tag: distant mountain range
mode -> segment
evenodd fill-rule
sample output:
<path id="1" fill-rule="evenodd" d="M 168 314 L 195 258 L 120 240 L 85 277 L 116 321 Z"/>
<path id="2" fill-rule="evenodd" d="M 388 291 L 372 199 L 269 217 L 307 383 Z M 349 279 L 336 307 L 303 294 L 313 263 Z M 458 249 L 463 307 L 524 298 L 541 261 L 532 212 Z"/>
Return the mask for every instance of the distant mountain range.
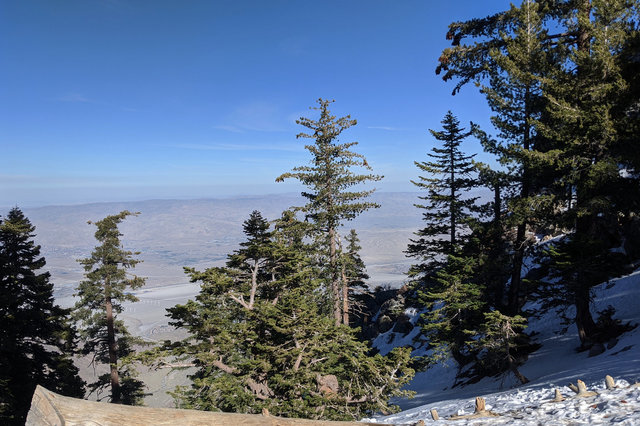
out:
<path id="1" fill-rule="evenodd" d="M 57 297 L 70 295 L 84 273 L 76 260 L 88 256 L 96 243 L 94 238 L 95 226 L 86 223 L 126 210 L 141 212 L 140 216 L 127 218 L 120 226 L 124 248 L 141 252 L 139 258 L 145 261 L 134 270 L 138 275 L 148 277 L 147 286 L 161 286 L 189 282 L 181 269 L 185 266 L 200 268 L 224 264 L 227 255 L 233 251 L 244 238 L 241 225 L 253 210 L 258 210 L 270 220 L 276 219 L 286 207 L 304 205 L 302 197 L 293 193 L 262 196 L 215 199 L 175 200 L 157 200 L 27 208 L 23 211 L 36 227 L 36 240 L 41 246 L 56 287 Z M 369 210 L 353 221 L 345 224 L 343 233 L 356 228 L 361 240 L 362 254 L 373 285 L 400 286 L 405 279 L 405 273 L 412 261 L 403 254 L 410 237 L 421 225 L 421 211 L 412 205 L 418 201 L 418 193 L 380 192 L 373 195 L 371 200 L 380 204 L 382 208 Z"/>

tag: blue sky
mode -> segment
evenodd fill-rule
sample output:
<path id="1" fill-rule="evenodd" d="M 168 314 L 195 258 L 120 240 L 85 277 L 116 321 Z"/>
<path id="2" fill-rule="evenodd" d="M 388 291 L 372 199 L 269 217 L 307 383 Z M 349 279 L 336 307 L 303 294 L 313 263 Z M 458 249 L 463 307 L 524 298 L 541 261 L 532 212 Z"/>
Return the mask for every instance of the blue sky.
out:
<path id="1" fill-rule="evenodd" d="M 413 160 L 423 160 L 435 143 L 426 130 L 439 128 L 442 117 L 450 108 L 466 126 L 471 119 L 487 128 L 490 114 L 476 88 L 470 86 L 452 98 L 453 82 L 443 82 L 434 72 L 441 50 L 448 45 L 445 36 L 449 22 L 484 16 L 509 7 L 508 1 L 356 0 L 352 1 L 260 0 L 250 1 L 34 0 L 0 3 L 0 206 L 27 206 L 157 198 L 212 197 L 299 191 L 295 183 L 274 183 L 276 176 L 309 161 L 309 155 L 295 135 L 304 129 L 294 123 L 301 116 L 315 117 L 316 112 L 308 109 L 320 97 L 336 100 L 332 110 L 336 115 L 350 114 L 359 124 L 342 134 L 341 142 L 358 141 L 357 151 L 365 155 L 375 172 L 386 176 L 375 186 L 382 190 L 413 190 L 409 180 L 418 176 Z M 470 139 L 465 148 L 469 152 L 479 152 L 478 143 Z"/>

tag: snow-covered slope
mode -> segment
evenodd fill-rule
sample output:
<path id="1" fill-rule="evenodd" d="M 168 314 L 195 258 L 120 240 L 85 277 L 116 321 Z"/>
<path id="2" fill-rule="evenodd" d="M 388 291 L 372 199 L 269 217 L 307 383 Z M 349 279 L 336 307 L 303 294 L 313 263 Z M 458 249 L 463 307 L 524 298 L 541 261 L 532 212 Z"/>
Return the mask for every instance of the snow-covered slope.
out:
<path id="1" fill-rule="evenodd" d="M 530 321 L 528 332 L 537 332 L 536 341 L 542 345 L 519 370 L 532 382 L 522 387 L 517 387 L 514 378 L 496 379 L 488 378 L 469 386 L 452 388 L 457 366 L 440 365 L 417 374 L 409 388 L 417 392 L 415 399 L 396 401 L 405 410 L 395 415 L 367 420 L 381 423 L 412 424 L 422 420 L 426 423 L 434 423 L 429 410 L 436 409 L 442 419 L 458 414 L 473 414 L 476 395 L 486 398 L 487 408 L 501 416 L 497 417 L 457 420 L 455 424 L 550 424 L 601 424 L 610 423 L 640 425 L 640 387 L 628 386 L 640 380 L 640 327 L 622 335 L 617 343 L 600 355 L 590 357 L 588 352 L 576 353 L 579 341 L 574 324 L 563 334 L 561 321 L 556 312 L 548 312 L 539 319 Z M 640 268 L 633 273 L 596 287 L 593 308 L 594 313 L 611 305 L 616 309 L 615 318 L 635 324 L 640 323 Z M 580 399 L 567 385 L 583 379 L 589 389 L 597 391 L 598 395 Z M 383 353 L 391 346 L 410 342 L 410 337 L 401 342 L 388 334 L 379 336 L 375 343 Z M 619 388 L 610 391 L 605 388 L 604 379 L 607 374 L 615 378 Z M 567 400 L 557 403 L 550 402 L 557 387 Z"/>

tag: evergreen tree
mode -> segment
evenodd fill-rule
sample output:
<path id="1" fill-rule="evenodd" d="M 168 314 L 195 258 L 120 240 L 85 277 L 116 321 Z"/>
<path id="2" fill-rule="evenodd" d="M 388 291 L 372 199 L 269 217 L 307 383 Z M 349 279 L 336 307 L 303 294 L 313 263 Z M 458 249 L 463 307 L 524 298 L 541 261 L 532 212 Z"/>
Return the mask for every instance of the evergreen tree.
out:
<path id="1" fill-rule="evenodd" d="M 454 91 L 458 91 L 465 82 L 474 81 L 481 89 L 495 115 L 490 118 L 498 131 L 498 140 L 491 139 L 483 132 L 477 132 L 486 152 L 496 155 L 502 169 L 504 190 L 502 196 L 509 212 L 503 224 L 506 230 L 514 230 L 515 235 L 511 240 L 510 279 L 506 309 L 514 314 L 519 312 L 526 299 L 527 292 L 522 279 L 523 260 L 532 240 L 527 233 L 538 217 L 549 212 L 550 199 L 542 189 L 547 185 L 549 145 L 536 131 L 536 123 L 542 119 L 545 104 L 542 92 L 542 82 L 559 56 L 558 47 L 552 43 L 554 39 L 543 26 L 545 19 L 550 19 L 548 5 L 530 0 L 524 0 L 519 8 L 512 4 L 511 9 L 481 20 L 475 19 L 461 23 L 451 24 L 449 36 L 453 39 L 454 46 L 444 50 L 438 71 L 447 70 L 443 79 L 458 78 L 459 82 Z M 474 42 L 460 43 L 467 38 Z"/>
<path id="2" fill-rule="evenodd" d="M 526 327 L 526 318 L 519 316 L 509 316 L 502 314 L 498 311 L 491 311 L 484 314 L 484 319 L 482 323 L 482 327 L 479 333 L 480 338 L 470 342 L 471 346 L 477 348 L 482 354 L 479 364 L 482 369 L 491 373 L 508 371 L 512 372 L 519 381 L 523 384 L 530 382 L 518 369 L 519 362 L 514 354 L 522 345 L 521 339 L 523 335 L 521 330 Z"/>
<path id="3" fill-rule="evenodd" d="M 420 181 L 411 181 L 420 188 L 427 191 L 427 195 L 418 198 L 427 202 L 423 205 L 415 204 L 418 208 L 423 209 L 423 219 L 426 223 L 425 227 L 415 233 L 419 238 L 411 240 L 406 252 L 408 256 L 418 258 L 421 263 L 412 265 L 408 276 L 422 281 L 439 269 L 446 262 L 446 256 L 455 254 L 457 248 L 461 246 L 465 239 L 464 234 L 460 236 L 460 231 L 468 223 L 476 198 L 462 198 L 463 194 L 477 184 L 471 176 L 475 169 L 472 161 L 473 155 L 467 157 L 460 149 L 460 144 L 473 133 L 460 127 L 458 120 L 450 110 L 442 120 L 443 131 L 429 130 L 435 139 L 442 142 L 442 147 L 434 147 L 428 155 L 433 161 L 415 163 L 420 170 L 428 175 L 419 177 Z"/>
<path id="4" fill-rule="evenodd" d="M 477 184 L 472 175 L 475 171 L 471 156 L 464 155 L 459 145 L 474 132 L 461 128 L 456 118 L 450 110 L 442 120 L 443 131 L 429 130 L 436 140 L 442 142 L 442 147 L 434 147 L 429 155 L 433 161 L 415 163 L 421 171 L 429 174 L 413 184 L 428 191 L 427 195 L 419 197 L 427 203 L 415 206 L 425 210 L 422 216 L 427 225 L 417 232 L 418 239 L 411 240 L 407 250 L 408 255 L 417 258 L 422 262 L 411 267 L 408 275 L 413 278 L 413 288 L 417 302 L 428 310 L 421 318 L 421 324 L 433 350 L 432 360 L 436 361 L 450 354 L 462 364 L 468 363 L 471 355 L 465 342 L 483 305 L 481 287 L 472 282 L 476 262 L 463 253 L 463 246 L 468 239 L 472 213 L 475 209 L 475 198 L 461 198 Z"/>
<path id="5" fill-rule="evenodd" d="M 305 226 L 288 210 L 276 223 L 275 231 L 268 231 L 269 225 L 257 211 L 243 224 L 247 239 L 230 257 L 225 268 L 210 268 L 203 272 L 185 268 L 192 281 L 201 281 L 201 292 L 195 299 L 168 309 L 173 325 L 187 329 L 192 337 L 180 342 L 167 344 L 151 353 L 155 359 L 174 359 L 173 365 L 187 362 L 197 367 L 191 388 L 179 388 L 175 394 L 181 407 L 215 411 L 259 413 L 265 408 L 276 416 L 336 419 L 355 419 L 379 411 L 394 411 L 388 401 L 390 396 L 405 394 L 399 389 L 411 379 L 413 372 L 408 367 L 409 349 L 398 349 L 386 357 L 369 355 L 369 348 L 354 337 L 354 329 L 337 324 L 319 308 L 323 296 L 319 293 L 313 263 L 307 255 L 302 230 Z M 257 264 L 257 287 L 252 282 L 252 276 L 241 269 L 251 270 Z M 253 306 L 248 303 L 254 293 Z"/>
<path id="6" fill-rule="evenodd" d="M 75 306 L 74 318 L 81 323 L 80 334 L 83 345 L 82 350 L 83 354 L 93 354 L 93 361 L 109 365 L 109 373 L 100 376 L 96 382 L 90 385 L 91 392 L 98 391 L 110 386 L 110 402 L 132 405 L 141 403 L 143 383 L 136 379 L 136 373 L 130 365 L 123 365 L 121 360 L 134 352 L 134 345 L 143 343 L 142 340 L 131 335 L 117 315 L 123 311 L 122 302 L 135 302 L 139 300 L 127 290 L 137 289 L 145 284 L 145 279 L 134 275 L 130 276 L 127 271 L 142 261 L 133 257 L 140 253 L 124 250 L 120 241 L 121 234 L 118 229 L 118 224 L 127 217 L 136 214 L 125 210 L 115 215 L 110 215 L 95 223 L 97 230 L 94 237 L 101 244 L 96 246 L 90 257 L 78 261 L 84 266 L 85 278 L 78 286 L 76 295 L 79 299 Z"/>
<path id="7" fill-rule="evenodd" d="M 429 357 L 432 362 L 444 360 L 450 355 L 462 366 L 473 360 L 472 348 L 468 344 L 469 335 L 475 334 L 481 321 L 482 310 L 485 304 L 483 300 L 483 288 L 472 281 L 476 264 L 472 258 L 459 255 L 447 255 L 446 263 L 430 277 L 429 284 L 415 287 L 417 301 L 426 308 L 426 312 L 421 315 L 421 323 L 424 334 L 429 339 L 429 343 L 432 353 Z"/>
<path id="8" fill-rule="evenodd" d="M 35 387 L 39 384 L 67 396 L 82 397 L 84 393 L 84 383 L 78 376 L 78 369 L 74 366 L 70 356 L 75 349 L 74 332 L 68 321 L 69 312 L 54 303 L 53 284 L 49 282 L 50 274 L 41 270 L 45 267 L 45 258 L 40 256 L 40 247 L 34 243 L 35 228 L 18 208 L 13 208 L 0 225 L 0 424 L 24 424 Z"/>
<path id="9" fill-rule="evenodd" d="M 556 248 L 558 263 L 554 273 L 565 277 L 567 301 L 576 305 L 576 321 L 582 343 L 588 345 L 597 330 L 589 309 L 590 289 L 599 274 L 588 276 L 591 268 L 579 268 L 582 259 L 591 258 L 596 263 L 613 265 L 616 259 L 604 259 L 611 248 L 620 245 L 622 231 L 638 206 L 638 183 L 633 164 L 636 138 L 629 133 L 638 117 L 633 114 L 638 101 L 633 95 L 634 74 L 630 72 L 628 49 L 637 35 L 639 2 L 635 0 L 598 1 L 588 0 L 558 2 L 525 0 L 521 5 L 485 18 L 450 24 L 448 36 L 453 46 L 443 51 L 436 73 L 444 72 L 443 79 L 457 79 L 454 95 L 469 81 L 480 85 L 496 115 L 493 119 L 504 143 L 485 141 L 485 149 L 496 154 L 520 189 L 514 196 L 508 197 L 509 223 L 505 230 L 516 227 L 508 305 L 511 313 L 519 312 L 527 292 L 521 279 L 527 229 L 534 232 L 547 225 L 569 232 L 569 237 Z"/>
<path id="10" fill-rule="evenodd" d="M 564 276 L 569 296 L 576 308 L 576 322 L 582 346 L 589 347 L 600 332 L 590 312 L 590 289 L 600 277 L 600 271 L 578 267 L 583 263 L 616 265 L 619 256 L 610 250 L 620 245 L 625 222 L 630 220 L 638 204 L 639 177 L 620 171 L 626 169 L 630 163 L 622 154 L 628 151 L 628 139 L 619 132 L 633 122 L 626 109 L 630 85 L 624 74 L 624 49 L 637 32 L 638 1 L 617 0 L 611 1 L 582 0 L 571 4 L 559 23 L 572 35 L 565 40 L 566 62 L 545 83 L 545 95 L 548 100 L 550 120 L 541 126 L 541 131 L 561 147 L 556 164 L 566 170 L 556 186 L 567 188 L 562 199 L 564 210 L 560 218 L 562 224 L 573 229 L 572 235 L 556 247 L 558 260 L 551 269 Z M 630 188 L 632 191 L 616 191 L 616 188 Z M 616 267 L 609 270 L 615 274 Z"/>
<path id="11" fill-rule="evenodd" d="M 337 118 L 331 114 L 328 108 L 332 101 L 318 99 L 319 107 L 312 108 L 320 111 L 319 119 L 300 118 L 297 123 L 311 130 L 314 133 L 299 133 L 296 138 L 314 139 L 315 144 L 304 146 L 312 155 L 311 165 L 295 167 L 292 172 L 284 173 L 275 180 L 282 181 L 289 178 L 295 178 L 309 188 L 309 192 L 301 193 L 309 202 L 304 206 L 296 209 L 304 213 L 315 225 L 316 236 L 321 239 L 321 246 L 325 249 L 328 260 L 325 270 L 332 299 L 332 314 L 337 325 L 343 322 L 343 317 L 342 288 L 338 246 L 338 228 L 346 221 L 351 220 L 368 209 L 378 207 L 377 203 L 362 201 L 374 190 L 354 191 L 353 187 L 369 181 L 379 181 L 383 176 L 371 174 L 356 174 L 351 170 L 356 167 L 372 170 L 363 156 L 350 150 L 358 142 L 340 143 L 338 139 L 343 131 L 358 123 L 349 116 Z"/>
<path id="12" fill-rule="evenodd" d="M 346 325 L 351 324 L 349 319 L 354 307 L 354 303 L 352 299 L 356 292 L 367 292 L 369 289 L 366 280 L 369 279 L 364 262 L 359 253 L 361 249 L 359 238 L 355 229 L 351 229 L 349 234 L 345 238 L 347 246 L 344 252 L 340 243 L 340 251 L 343 253 L 341 259 L 342 283 L 343 293 L 342 297 L 343 301 L 343 319 L 342 323 Z"/>

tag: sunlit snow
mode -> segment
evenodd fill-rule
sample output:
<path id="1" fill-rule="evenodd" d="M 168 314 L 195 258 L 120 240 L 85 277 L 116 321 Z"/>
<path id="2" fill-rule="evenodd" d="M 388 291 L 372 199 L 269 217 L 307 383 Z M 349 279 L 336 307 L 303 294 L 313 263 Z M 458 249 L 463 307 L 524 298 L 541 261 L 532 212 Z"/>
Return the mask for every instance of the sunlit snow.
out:
<path id="1" fill-rule="evenodd" d="M 632 385 L 640 379 L 640 327 L 622 335 L 617 343 L 600 355 L 589 357 L 589 352 L 576 352 L 579 341 L 574 324 L 564 333 L 559 315 L 553 311 L 530 323 L 528 331 L 540 333 L 534 339 L 543 346 L 532 354 L 520 370 L 532 382 L 520 388 L 511 376 L 502 379 L 488 378 L 469 386 L 451 388 L 457 371 L 454 365 L 439 365 L 417 375 L 409 388 L 417 392 L 415 399 L 397 401 L 404 411 L 390 416 L 365 419 L 370 422 L 398 424 L 413 424 L 421 420 L 428 424 L 478 425 L 482 424 L 547 425 L 605 424 L 640 425 L 640 387 Z M 615 318 L 634 324 L 640 323 L 640 268 L 632 274 L 595 287 L 592 312 L 596 313 L 611 305 L 616 309 Z M 500 416 L 451 421 L 446 418 L 454 415 L 473 414 L 476 396 L 485 397 L 487 408 Z M 396 336 L 391 332 L 378 337 L 375 343 L 385 353 L 391 346 L 408 344 L 411 338 Z M 586 383 L 589 390 L 596 391 L 598 395 L 579 399 L 567 385 L 579 379 Z M 604 380 L 606 375 L 610 375 L 616 380 L 617 388 L 607 391 Z M 551 402 L 558 388 L 566 399 L 561 402 Z M 441 420 L 433 422 L 430 409 L 436 409 Z M 566 310 L 565 314 L 571 317 L 572 312 Z"/>

